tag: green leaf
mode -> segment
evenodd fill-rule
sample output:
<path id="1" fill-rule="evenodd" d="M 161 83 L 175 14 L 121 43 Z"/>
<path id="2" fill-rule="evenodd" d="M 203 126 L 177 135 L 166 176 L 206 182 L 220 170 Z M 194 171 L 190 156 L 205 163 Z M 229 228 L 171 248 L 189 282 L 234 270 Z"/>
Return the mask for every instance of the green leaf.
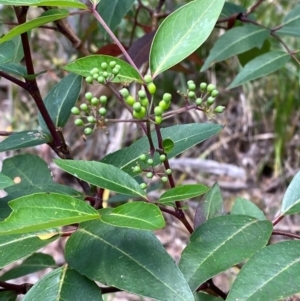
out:
<path id="1" fill-rule="evenodd" d="M 165 153 L 169 153 L 173 150 L 174 146 L 174 142 L 171 139 L 167 138 L 168 139 L 164 139 L 162 142 L 162 145 Z"/>
<path id="2" fill-rule="evenodd" d="M 194 220 L 194 224 L 195 228 L 202 224 L 206 221 L 215 217 L 222 215 L 223 211 L 223 199 L 221 191 L 219 186 L 216 182 L 212 187 L 205 195 L 201 201 L 199 203 L 196 209 Z"/>
<path id="3" fill-rule="evenodd" d="M 101 63 L 105 62 L 109 65 L 110 61 L 115 61 L 121 68 L 119 73 L 117 77 L 116 77 L 111 81 L 115 82 L 124 83 L 128 84 L 134 81 L 141 83 L 143 82 L 138 72 L 130 65 L 124 61 L 115 57 L 111 56 L 103 55 L 91 55 L 86 57 L 78 59 L 63 67 L 65 70 L 85 77 L 90 76 L 90 72 L 93 68 L 97 67 L 101 70 Z M 112 75 L 110 66 L 107 70 L 109 75 Z"/>
<path id="4" fill-rule="evenodd" d="M 135 1 L 133 0 L 121 0 L 123 1 L 115 0 L 101 0 L 97 7 L 97 10 L 105 22 L 113 32 L 121 22 L 123 18 L 131 8 Z M 103 33 L 106 38 L 107 34 L 103 27 L 100 25 L 101 32 Z"/>
<path id="5" fill-rule="evenodd" d="M 17 76 L 24 77 L 27 75 L 27 71 L 25 67 L 19 64 L 13 63 L 7 63 L 5 64 L 1 64 L 0 66 L 0 70 Z M 5 45 L 4 43 L 3 45 Z M 1 48 L 1 44 L 0 46 Z"/>
<path id="6" fill-rule="evenodd" d="M 166 18 L 159 27 L 153 40 L 150 52 L 150 67 L 153 77 L 170 68 L 180 62 L 192 53 L 203 44 L 213 30 L 217 20 L 222 10 L 225 0 L 203 0 L 201 1 L 194 1 L 182 6 Z"/>
<path id="7" fill-rule="evenodd" d="M 32 130 L 33 131 L 25 131 L 13 133 L 0 143 L 0 152 L 2 152 L 10 150 L 16 150 L 29 147 L 40 145 L 52 141 L 52 138 L 46 133 L 45 132 Z"/>
<path id="8" fill-rule="evenodd" d="M 287 215 L 291 214 L 298 213 L 300 212 L 300 188 L 299 190 L 300 182 L 300 170 L 293 179 L 289 185 L 284 195 L 281 207 L 281 215 Z"/>
<path id="9" fill-rule="evenodd" d="M 227 2 L 226 1 L 223 7 L 222 11 L 220 15 L 220 18 L 228 18 L 237 13 L 243 13 L 247 11 L 248 10 L 244 7 L 233 3 Z"/>
<path id="10" fill-rule="evenodd" d="M 290 55 L 284 51 L 276 50 L 262 55 L 257 57 L 253 60 L 246 64 L 242 70 L 237 76 L 227 89 L 231 89 L 238 86 L 255 79 L 263 77 L 276 71 L 282 68 L 290 59 Z"/>
<path id="11" fill-rule="evenodd" d="M 259 220 L 266 220 L 266 218 L 263 212 L 252 202 L 248 200 L 238 197 L 235 201 L 231 211 L 231 214 L 246 215 L 251 216 Z"/>
<path id="12" fill-rule="evenodd" d="M 300 25 L 300 4 L 298 4 L 284 17 L 283 22 L 283 27 L 276 31 L 276 33 L 284 35 L 292 36 L 296 37 L 300 37 L 300 33 L 299 29 Z"/>
<path id="13" fill-rule="evenodd" d="M 4 64 L 11 61 L 13 59 L 15 50 L 15 44 L 11 41 L 8 42 L 1 45 L 0 46 L 0 64 Z"/>
<path id="14" fill-rule="evenodd" d="M 21 36 L 18 36 L 16 37 L 9 42 L 14 42 L 15 47 L 14 58 L 13 56 L 12 62 L 16 63 L 20 63 L 24 56 L 23 47 L 21 39 Z"/>
<path id="15" fill-rule="evenodd" d="M 270 35 L 270 31 L 262 27 L 253 25 L 245 25 L 230 29 L 219 38 L 212 48 L 208 57 L 205 62 L 200 71 L 202 72 L 209 68 L 212 62 L 219 62 L 225 60 L 238 54 L 242 53 L 255 47 L 261 48 L 266 38 Z"/>
<path id="16" fill-rule="evenodd" d="M 0 292 L 0 301 L 13 301 L 17 300 L 17 294 L 15 292 L 11 291 L 2 291 L 4 292 Z"/>
<path id="17" fill-rule="evenodd" d="M 215 124 L 206 124 L 202 123 L 200 124 L 191 124 L 177 125 L 161 129 L 161 132 L 163 139 L 170 138 L 174 143 L 174 147 L 168 155 L 169 159 L 200 143 L 200 142 L 204 141 L 218 133 L 222 128 L 222 126 Z M 139 160 L 139 156 L 142 154 L 148 153 L 150 149 L 147 137 L 142 137 L 128 147 L 117 151 L 108 155 L 100 161 L 107 164 L 111 164 L 121 169 L 131 175 L 136 175 L 132 169 Z M 152 132 L 151 136 L 156 149 L 158 146 L 156 133 Z M 154 166 L 160 164 L 159 155 L 155 153 L 154 160 Z"/>
<path id="18" fill-rule="evenodd" d="M 59 238 L 59 234 L 56 229 L 51 229 L 47 231 L 45 231 L 28 233 L 11 235 L 0 236 L 0 268 L 10 264 L 18 260 L 28 256 L 52 242 Z M 49 234 L 50 238 L 48 239 L 40 239 L 39 236 Z"/>
<path id="19" fill-rule="evenodd" d="M 142 202 L 132 202 L 130 203 L 124 204 L 114 209 L 110 214 L 101 216 L 101 220 L 106 223 L 119 227 L 131 228 L 147 230 L 157 230 L 163 228 L 165 225 L 165 221 L 163 216 L 161 212 L 157 206 L 153 204 Z"/>
<path id="20" fill-rule="evenodd" d="M 65 265 L 51 272 L 37 282 L 28 292 L 22 300 L 23 301 L 43 300 L 44 301 L 68 301 L 66 300 L 79 301 L 87 300 L 96 301 L 103 301 L 99 287 L 93 282 L 71 269 L 66 265 Z"/>
<path id="21" fill-rule="evenodd" d="M 183 252 L 180 260 L 179 267 L 189 284 L 191 290 L 195 291 L 203 282 L 237 264 L 251 257 L 256 252 L 267 244 L 272 232 L 272 223 L 268 221 L 260 221 L 248 216 L 228 215 L 214 218 L 209 220 L 198 227 L 190 237 L 190 242 Z"/>
<path id="22" fill-rule="evenodd" d="M 14 181 L 10 180 L 12 179 L 8 177 L 5 175 L 6 174 L 0 173 L 0 189 L 3 189 L 7 187 L 11 186 L 15 184 Z"/>
<path id="23" fill-rule="evenodd" d="M 82 200 L 78 200 L 70 196 L 53 193 L 37 193 L 37 194 L 21 197 L 9 202 L 9 205 L 13 211 L 10 216 L 0 223 L 0 235 L 23 233 L 41 230 L 54 227 L 63 226 L 99 218 L 98 212 L 93 208 Z"/>
<path id="24" fill-rule="evenodd" d="M 64 13 L 60 13 L 52 14 L 48 16 L 42 16 L 26 22 L 22 24 L 15 27 L 11 30 L 5 35 L 1 38 L 0 39 L 0 43 L 2 43 L 8 41 L 17 36 L 18 36 L 23 33 L 27 32 L 32 29 L 36 28 L 40 26 L 48 23 L 51 22 L 65 18 L 69 15 L 69 12 L 62 12 Z M 12 5 L 16 5 L 18 4 L 14 4 Z"/>
<path id="25" fill-rule="evenodd" d="M 71 109 L 75 104 L 79 96 L 81 88 L 82 82 L 82 77 L 74 74 L 70 74 L 64 78 L 56 85 L 50 90 L 44 101 L 51 118 L 56 127 L 63 127 L 67 122 L 71 114 Z M 39 112 L 38 117 L 39 123 L 43 131 L 48 132 L 48 128 L 41 114 Z"/>
<path id="26" fill-rule="evenodd" d="M 195 295 L 195 301 L 222 301 L 223 299 L 217 297 L 201 292 L 193 294 Z"/>
<path id="27" fill-rule="evenodd" d="M 1 282 L 2 281 L 6 281 L 12 279 L 18 278 L 47 268 L 52 268 L 56 267 L 55 264 L 53 257 L 47 254 L 41 253 L 35 253 L 22 262 L 23 263 L 9 270 L 0 277 Z"/>
<path id="28" fill-rule="evenodd" d="M 66 0 L 62 1 L 52 0 L 23 0 L 19 1 L 7 0 L 0 0 L 0 4 L 5 5 L 24 6 L 52 6 L 65 7 L 76 8 L 87 9 L 87 6 L 81 2 L 76 0 Z"/>
<path id="29" fill-rule="evenodd" d="M 161 195 L 158 201 L 160 203 L 171 203 L 177 201 L 185 200 L 196 197 L 200 195 L 204 194 L 210 189 L 207 186 L 199 184 L 191 184 L 189 185 L 178 186 L 168 190 Z"/>
<path id="30" fill-rule="evenodd" d="M 190 301 L 194 301 L 193 295 L 179 270 L 172 259 L 167 253 L 159 241 L 153 233 L 149 231 L 121 228 L 115 227 L 104 223 L 100 221 L 94 221 L 81 224 L 80 229 L 71 235 L 66 245 L 65 257 L 69 265 L 80 273 L 92 279 L 109 286 L 113 286 L 132 293 L 162 301 L 179 300 Z"/>
<path id="31" fill-rule="evenodd" d="M 246 301 L 269 300 L 282 300 L 289 296 L 300 292 L 300 276 L 299 272 L 300 266 L 300 241 L 285 241 L 272 245 L 268 246 L 263 249 L 252 257 L 243 267 L 239 273 L 227 297 L 226 301 L 230 301 L 241 300 Z"/>
<path id="32" fill-rule="evenodd" d="M 76 177 L 80 179 L 96 186 L 120 193 L 128 195 L 137 196 L 144 198 L 146 197 L 145 191 L 140 188 L 140 186 L 136 180 L 127 174 L 127 173 L 112 165 L 94 161 L 72 160 L 65 160 L 57 159 L 53 161 L 62 169 Z"/>

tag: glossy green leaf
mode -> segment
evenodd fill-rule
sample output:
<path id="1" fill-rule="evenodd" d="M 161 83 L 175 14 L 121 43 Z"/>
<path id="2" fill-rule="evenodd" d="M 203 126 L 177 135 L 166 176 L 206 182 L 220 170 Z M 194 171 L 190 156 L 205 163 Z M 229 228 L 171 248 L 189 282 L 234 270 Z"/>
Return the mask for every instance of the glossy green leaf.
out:
<path id="1" fill-rule="evenodd" d="M 140 186 L 136 180 L 128 175 L 127 173 L 112 165 L 94 161 L 72 160 L 65 160 L 57 159 L 53 161 L 62 169 L 76 177 L 80 179 L 96 186 L 120 193 L 128 195 L 139 196 L 145 199 L 146 195 L 145 192 L 140 187 Z"/>
<path id="2" fill-rule="evenodd" d="M 266 38 L 270 35 L 270 31 L 262 27 L 253 25 L 246 25 L 242 26 L 236 27 L 228 31 L 219 38 L 212 48 L 208 57 L 205 62 L 200 71 L 202 72 L 209 68 L 212 62 L 219 62 L 249 50 L 255 47 L 261 48 Z"/>
<path id="3" fill-rule="evenodd" d="M 76 0 L 65 0 L 61 1 L 55 0 L 23 0 L 19 1 L 9 0 L 0 0 L 0 4 L 5 5 L 24 6 L 52 6 L 76 8 L 80 8 L 85 9 L 88 7 L 80 1 Z"/>
<path id="4" fill-rule="evenodd" d="M 7 63 L 5 64 L 1 64 L 0 66 L 0 70 L 5 72 L 8 73 L 18 76 L 25 77 L 27 75 L 27 71 L 25 67 L 19 64 L 13 63 Z M 1 44 L 0 46 L 1 48 Z"/>
<path id="5" fill-rule="evenodd" d="M 51 272 L 37 282 L 29 291 L 22 300 L 23 301 L 43 300 L 44 301 L 81 301 L 85 300 L 98 301 L 103 301 L 99 287 L 95 283 L 71 269 L 66 265 L 65 265 Z"/>
<path id="6" fill-rule="evenodd" d="M 249 258 L 256 252 L 267 244 L 272 232 L 272 223 L 268 221 L 260 221 L 248 216 L 228 215 L 214 218 L 209 220 L 198 227 L 190 237 L 190 242 L 183 252 L 180 260 L 179 267 L 189 284 L 190 288 L 194 291 L 204 282 L 212 277 Z"/>
<path id="7" fill-rule="evenodd" d="M 258 57 L 246 64 L 242 70 L 233 81 L 228 88 L 229 89 L 239 86 L 245 83 L 255 79 L 263 77 L 276 71 L 282 68 L 290 59 L 290 55 L 284 51 L 276 50 L 262 55 Z"/>
<path id="8" fill-rule="evenodd" d="M 37 193 L 37 194 L 21 197 L 9 202 L 9 205 L 13 210 L 10 216 L 0 223 L 0 235 L 23 233 L 33 231 L 37 231 L 49 228 L 63 226 L 99 218 L 98 212 L 84 201 L 76 199 L 70 196 L 53 193 Z"/>
<path id="9" fill-rule="evenodd" d="M 276 33 L 284 35 L 292 36 L 296 37 L 300 37 L 300 33 L 299 29 L 300 25 L 300 4 L 298 4 L 291 10 L 288 13 L 284 18 L 283 21 L 283 27 L 279 29 Z"/>
<path id="10" fill-rule="evenodd" d="M 231 211 L 231 214 L 246 215 L 251 216 L 259 220 L 266 220 L 266 218 L 263 212 L 252 202 L 248 200 L 238 197 L 235 201 Z"/>
<path id="11" fill-rule="evenodd" d="M 222 301 L 223 299 L 217 297 L 201 292 L 197 293 L 194 294 L 195 298 L 195 301 Z"/>
<path id="12" fill-rule="evenodd" d="M 300 211 L 300 188 L 299 190 L 300 184 L 300 170 L 293 179 L 289 185 L 284 195 L 281 207 L 281 215 L 286 215 L 290 214 L 299 213 Z"/>
<path id="13" fill-rule="evenodd" d="M 12 62 L 17 64 L 18 63 L 22 60 L 24 56 L 23 47 L 21 39 L 21 36 L 18 36 L 14 38 L 9 42 L 13 42 L 15 46 L 14 56 L 12 60 Z"/>
<path id="14" fill-rule="evenodd" d="M 65 257 L 69 265 L 80 273 L 92 279 L 109 286 L 113 286 L 132 293 L 162 301 L 179 300 L 190 301 L 194 301 L 193 295 L 178 268 L 171 257 L 167 253 L 157 238 L 152 232 L 140 230 L 115 227 L 104 223 L 100 221 L 93 221 L 81 224 L 79 230 L 72 234 L 66 245 Z"/>
<path id="15" fill-rule="evenodd" d="M 223 199 L 220 187 L 216 182 L 212 187 L 205 195 L 199 203 L 196 209 L 195 215 L 194 218 L 194 227 L 196 228 L 200 225 L 204 223 L 206 221 L 212 218 L 222 215 L 223 211 Z"/>
<path id="16" fill-rule="evenodd" d="M 26 259 L 19 265 L 14 267 L 3 274 L 0 278 L 1 281 L 6 281 L 11 279 L 15 279 L 47 268 L 52 268 L 56 267 L 55 264 L 53 257 L 47 254 L 41 253 L 35 253 Z"/>
<path id="17" fill-rule="evenodd" d="M 184 185 L 175 187 L 168 190 L 161 195 L 158 201 L 160 203 L 171 203 L 176 201 L 187 200 L 201 195 L 207 193 L 205 192 L 209 191 L 209 187 L 199 184 L 191 184 L 187 185 Z"/>
<path id="18" fill-rule="evenodd" d="M 28 256 L 52 242 L 59 238 L 59 233 L 54 229 L 50 229 L 50 230 L 38 232 L 34 232 L 21 234 L 10 235 L 0 236 L 0 268 L 10 264 L 18 260 Z M 40 239 L 38 235 L 44 235 L 46 234 L 51 234 L 49 239 Z"/>
<path id="19" fill-rule="evenodd" d="M 101 0 L 97 7 L 97 10 L 105 22 L 113 32 L 121 22 L 124 17 L 131 8 L 135 1 L 136 0 L 121 0 L 123 1 L 115 0 Z M 107 34 L 103 27 L 100 25 L 101 30 L 106 38 Z"/>
<path id="20" fill-rule="evenodd" d="M 2 291 L 4 292 L 0 292 L 0 301 L 13 301 L 17 300 L 17 294 L 15 292 L 11 291 Z"/>
<path id="21" fill-rule="evenodd" d="M 215 135 L 222 129 L 222 125 L 201 123 L 199 124 L 191 124 L 177 125 L 161 129 L 161 132 L 163 139 L 170 138 L 174 143 L 174 148 L 168 154 L 169 159 L 202 142 Z M 136 175 L 132 169 L 136 164 L 141 154 L 148 153 L 150 148 L 147 137 L 143 137 L 127 147 L 122 149 L 108 155 L 101 160 L 101 162 L 114 165 L 131 175 Z M 152 139 L 155 147 L 157 148 L 158 146 L 156 133 L 152 131 Z M 154 166 L 160 164 L 159 155 L 155 153 L 154 160 Z"/>
<path id="22" fill-rule="evenodd" d="M 235 14 L 242 13 L 246 12 L 248 10 L 245 7 L 229 2 L 226 1 L 223 7 L 221 14 L 220 13 L 220 18 L 228 18 Z"/>
<path id="23" fill-rule="evenodd" d="M 174 146 L 174 141 L 173 143 L 172 139 L 166 138 L 168 139 L 164 139 L 162 143 L 163 148 L 165 153 L 169 153 L 173 150 Z"/>
<path id="24" fill-rule="evenodd" d="M 40 26 L 48 23 L 51 22 L 65 18 L 69 15 L 69 12 L 65 12 L 61 13 L 53 14 L 46 16 L 42 16 L 26 22 L 22 24 L 15 27 L 11 30 L 5 35 L 1 38 L 0 39 L 0 43 L 2 43 L 8 41 L 17 36 L 18 36 L 23 33 L 27 32 L 32 29 L 36 28 Z"/>
<path id="25" fill-rule="evenodd" d="M 2 173 L 0 173 L 0 189 L 3 189 L 7 187 L 11 186 L 15 184 L 13 180 L 4 174 Z"/>
<path id="26" fill-rule="evenodd" d="M 78 99 L 80 93 L 82 82 L 82 77 L 74 74 L 70 74 L 64 78 L 50 90 L 44 101 L 46 107 L 49 113 L 52 120 L 56 127 L 63 127 L 67 122 L 71 114 L 71 109 L 75 104 Z M 39 112 L 38 117 L 39 123 L 43 131 L 48 132 L 48 128 L 41 114 Z"/>
<path id="27" fill-rule="evenodd" d="M 156 205 L 148 203 L 142 202 L 132 202 L 121 205 L 114 209 L 110 214 L 101 216 L 101 220 L 106 223 L 119 227 L 131 228 L 147 230 L 157 230 L 163 228 L 165 225 L 165 221 L 163 216 L 160 210 Z"/>
<path id="28" fill-rule="evenodd" d="M 246 301 L 269 300 L 282 300 L 289 296 L 300 292 L 300 276 L 299 272 L 300 266 L 300 241 L 285 241 L 272 245 L 268 246 L 263 249 L 252 257 L 243 267 L 239 273 L 227 297 L 226 301 L 232 301 L 241 300 Z"/>
<path id="29" fill-rule="evenodd" d="M 15 44 L 11 41 L 8 42 L 1 45 L 0 43 L 0 64 L 4 64 L 11 61 L 14 58 Z"/>
<path id="30" fill-rule="evenodd" d="M 150 52 L 150 67 L 153 77 L 170 68 L 180 62 L 187 57 L 203 44 L 212 31 L 221 12 L 225 1 L 223 0 L 203 0 L 201 1 L 192 1 L 178 9 L 166 18 L 159 27 L 153 40 Z"/>
<path id="31" fill-rule="evenodd" d="M 13 133 L 0 143 L 0 152 L 2 152 L 10 150 L 16 150 L 20 149 L 39 145 L 47 143 L 51 141 L 53 139 L 46 133 L 41 131 L 37 131 L 34 130 L 30 131 L 25 131 Z"/>
<path id="32" fill-rule="evenodd" d="M 101 69 L 101 63 L 106 62 L 108 65 L 110 61 L 114 61 L 121 66 L 120 72 L 117 77 L 111 81 L 116 82 L 124 83 L 128 84 L 135 81 L 142 83 L 142 80 L 138 72 L 130 65 L 124 61 L 118 58 L 110 56 L 104 55 L 91 55 L 86 57 L 78 59 L 63 67 L 65 70 L 85 77 L 90 76 L 90 72 L 93 68 L 97 67 L 97 68 Z M 109 75 L 112 75 L 110 66 L 107 70 Z"/>

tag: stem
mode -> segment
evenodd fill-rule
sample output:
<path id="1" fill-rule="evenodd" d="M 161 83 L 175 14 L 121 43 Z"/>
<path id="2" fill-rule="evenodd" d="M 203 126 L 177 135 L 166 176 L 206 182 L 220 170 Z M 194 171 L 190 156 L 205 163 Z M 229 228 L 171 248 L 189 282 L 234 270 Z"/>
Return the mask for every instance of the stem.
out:
<path id="1" fill-rule="evenodd" d="M 272 235 L 279 235 L 293 238 L 298 239 L 300 239 L 300 235 L 295 234 L 287 232 L 275 230 L 272 233 Z"/>
<path id="2" fill-rule="evenodd" d="M 247 16 L 253 12 L 258 8 L 258 6 L 262 4 L 265 0 L 259 0 L 251 7 L 250 8 L 247 12 L 246 15 Z"/>
<path id="3" fill-rule="evenodd" d="M 284 217 L 285 216 L 280 215 L 276 218 L 275 219 L 272 223 L 273 225 L 274 226 L 280 222 Z"/>
<path id="4" fill-rule="evenodd" d="M 8 283 L 6 282 L 0 281 L 0 287 L 4 288 L 7 291 L 13 291 L 17 294 L 26 294 L 33 285 L 34 284 L 26 283 L 20 284 L 20 285 Z"/>

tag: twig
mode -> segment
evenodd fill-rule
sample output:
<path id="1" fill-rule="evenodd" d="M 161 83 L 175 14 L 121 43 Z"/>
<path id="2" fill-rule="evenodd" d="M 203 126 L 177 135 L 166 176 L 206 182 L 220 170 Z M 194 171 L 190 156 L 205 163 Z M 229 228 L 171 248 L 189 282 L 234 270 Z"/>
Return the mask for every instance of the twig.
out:
<path id="1" fill-rule="evenodd" d="M 0 287 L 4 288 L 7 291 L 13 291 L 17 294 L 26 294 L 33 285 L 34 284 L 29 283 L 25 283 L 17 285 L 17 284 L 8 283 L 3 281 L 0 281 Z"/>
<path id="2" fill-rule="evenodd" d="M 282 231 L 274 230 L 272 233 L 272 235 L 279 235 L 293 238 L 298 239 L 300 239 L 300 235 L 299 235 L 292 233 Z"/>

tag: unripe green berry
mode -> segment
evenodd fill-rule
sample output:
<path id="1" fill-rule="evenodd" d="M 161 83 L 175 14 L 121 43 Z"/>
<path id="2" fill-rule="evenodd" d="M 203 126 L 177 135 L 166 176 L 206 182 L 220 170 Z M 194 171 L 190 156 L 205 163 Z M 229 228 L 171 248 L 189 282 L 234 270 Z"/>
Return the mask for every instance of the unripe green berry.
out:
<path id="1" fill-rule="evenodd" d="M 215 113 L 223 113 L 225 109 L 225 107 L 223 106 L 217 106 L 214 110 Z"/>
<path id="2" fill-rule="evenodd" d="M 202 98 L 197 98 L 195 101 L 196 105 L 199 106 L 202 104 Z"/>
<path id="3" fill-rule="evenodd" d="M 105 62 L 102 62 L 101 64 L 101 68 L 102 70 L 106 70 L 108 66 L 109 65 Z"/>
<path id="4" fill-rule="evenodd" d="M 87 76 L 85 80 L 87 83 L 91 84 L 93 81 L 93 77 L 91 76 Z"/>
<path id="5" fill-rule="evenodd" d="M 188 97 L 191 98 L 195 98 L 196 96 L 195 92 L 193 91 L 189 91 L 188 93 Z"/>
<path id="6" fill-rule="evenodd" d="M 100 74 L 96 73 L 92 75 L 93 79 L 97 80 L 99 76 L 99 75 Z"/>
<path id="7" fill-rule="evenodd" d="M 215 98 L 210 96 L 209 98 L 208 96 L 207 103 L 208 105 L 212 105 L 214 103 L 215 99 Z"/>
<path id="8" fill-rule="evenodd" d="M 172 95 L 169 93 L 164 93 L 163 96 L 163 100 L 166 102 L 170 102 L 172 98 Z"/>
<path id="9" fill-rule="evenodd" d="M 151 76 L 151 75 L 148 74 L 144 76 L 144 80 L 146 84 L 148 84 L 152 82 L 153 80 Z"/>
<path id="10" fill-rule="evenodd" d="M 105 78 L 103 76 L 99 76 L 97 79 L 98 83 L 103 84 L 105 83 Z"/>
<path id="11" fill-rule="evenodd" d="M 218 90 L 214 90 L 211 92 L 211 96 L 216 97 L 219 93 L 219 91 Z"/>
<path id="12" fill-rule="evenodd" d="M 107 112 L 107 110 L 106 109 L 102 107 L 102 108 L 99 109 L 99 113 L 101 116 L 105 116 Z"/>
<path id="13" fill-rule="evenodd" d="M 75 125 L 78 126 L 83 126 L 84 124 L 82 120 L 83 119 L 76 119 L 74 122 Z"/>
<path id="14" fill-rule="evenodd" d="M 216 89 L 215 85 L 211 84 L 210 83 L 207 87 L 207 90 L 209 93 Z"/>
<path id="15" fill-rule="evenodd" d="M 93 131 L 92 129 L 88 127 L 89 128 L 85 128 L 84 130 L 84 134 L 87 135 L 91 135 Z"/>
<path id="16" fill-rule="evenodd" d="M 89 109 L 87 104 L 84 103 L 80 105 L 80 109 L 83 111 L 88 111 L 88 109 Z"/>
<path id="17" fill-rule="evenodd" d="M 168 178 L 165 176 L 164 175 L 161 179 L 161 181 L 165 183 L 168 182 Z"/>
<path id="18" fill-rule="evenodd" d="M 108 72 L 104 71 L 102 74 L 105 79 L 109 76 Z"/>
<path id="19" fill-rule="evenodd" d="M 141 189 L 146 189 L 147 188 L 147 184 L 145 183 L 141 183 L 140 186 Z"/>
<path id="20" fill-rule="evenodd" d="M 113 75 L 118 75 L 120 70 L 117 68 L 113 68 L 112 71 L 111 71 Z"/>
<path id="21" fill-rule="evenodd" d="M 167 175 L 171 175 L 172 174 L 172 170 L 171 169 L 167 169 L 166 172 Z"/>
<path id="22" fill-rule="evenodd" d="M 79 115 L 80 114 L 80 110 L 76 107 L 74 107 L 71 109 L 71 113 L 75 115 Z"/>
<path id="23" fill-rule="evenodd" d="M 201 91 L 205 91 L 207 87 L 207 83 L 203 82 L 200 84 L 200 89 Z"/>
<path id="24" fill-rule="evenodd" d="M 166 155 L 162 154 L 161 156 L 160 154 L 160 161 L 163 162 L 166 160 Z"/>
<path id="25" fill-rule="evenodd" d="M 147 106 L 148 108 L 149 102 L 148 98 L 143 98 L 139 100 L 141 101 L 140 102 L 142 106 L 146 108 Z"/>
<path id="26" fill-rule="evenodd" d="M 194 84 L 194 81 L 193 80 L 189 80 L 187 83 L 187 85 Z"/>
<path id="27" fill-rule="evenodd" d="M 141 173 L 141 169 L 140 166 L 136 166 L 133 168 L 133 172 L 139 173 L 140 171 Z"/>
<path id="28" fill-rule="evenodd" d="M 126 97 L 125 101 L 129 106 L 133 106 L 135 103 L 135 99 L 130 95 Z"/>
<path id="29" fill-rule="evenodd" d="M 196 89 L 196 85 L 194 83 L 190 83 L 189 85 L 188 83 L 188 89 L 191 91 L 195 91 Z"/>
<path id="30" fill-rule="evenodd" d="M 142 107 L 140 103 L 139 102 L 135 102 L 133 105 L 133 110 L 137 112 L 140 112 L 142 109 Z"/>
<path id="31" fill-rule="evenodd" d="M 147 178 L 152 178 L 153 177 L 153 173 L 151 172 L 149 172 L 146 174 Z"/>
<path id="32" fill-rule="evenodd" d="M 147 161 L 147 164 L 152 166 L 154 163 L 153 159 L 149 158 Z"/>
<path id="33" fill-rule="evenodd" d="M 115 67 L 116 69 L 120 70 L 121 68 L 121 66 L 117 64 Z"/>
<path id="34" fill-rule="evenodd" d="M 163 112 L 163 110 L 160 106 L 156 106 L 154 109 L 154 112 L 155 116 L 162 116 Z"/>
<path id="35" fill-rule="evenodd" d="M 161 124 L 162 122 L 162 116 L 155 116 L 155 123 L 157 124 Z"/>
<path id="36" fill-rule="evenodd" d="M 149 91 L 150 94 L 153 95 L 155 94 L 156 90 L 156 85 L 152 82 L 148 84 L 147 87 Z"/>
<path id="37" fill-rule="evenodd" d="M 139 98 L 141 98 L 142 99 L 147 97 L 146 92 L 143 90 L 139 90 L 138 93 Z"/>
<path id="38" fill-rule="evenodd" d="M 88 122 L 91 123 L 95 123 L 96 121 L 96 119 L 92 116 L 88 116 L 87 119 Z"/>
<path id="39" fill-rule="evenodd" d="M 142 106 L 140 112 L 138 112 L 134 110 L 133 113 L 133 117 L 137 119 L 141 119 L 145 117 L 146 113 L 146 109 L 143 107 Z"/>
<path id="40" fill-rule="evenodd" d="M 91 76 L 92 75 L 99 73 L 99 69 L 97 68 L 93 68 L 90 72 Z"/>
<path id="41" fill-rule="evenodd" d="M 120 90 L 119 89 L 119 93 L 123 96 L 121 97 L 125 98 L 129 96 L 129 92 L 128 89 L 124 88 Z"/>
<path id="42" fill-rule="evenodd" d="M 100 102 L 98 98 L 97 97 L 93 97 L 91 100 L 91 104 L 95 106 L 97 106 L 99 103 Z"/>
<path id="43" fill-rule="evenodd" d="M 147 157 L 147 155 L 145 154 L 141 154 L 143 155 L 140 155 L 139 159 L 142 161 L 146 161 Z"/>
<path id="44" fill-rule="evenodd" d="M 164 111 L 165 111 L 169 108 L 170 104 L 170 103 L 165 102 L 167 101 L 161 100 L 159 103 L 159 107 Z"/>
<path id="45" fill-rule="evenodd" d="M 85 97 L 87 100 L 91 100 L 93 98 L 93 94 L 91 92 L 87 92 L 86 94 L 85 92 Z"/>
<path id="46" fill-rule="evenodd" d="M 107 96 L 103 95 L 100 97 L 100 102 L 103 106 L 104 105 L 107 103 Z"/>
<path id="47" fill-rule="evenodd" d="M 116 62 L 115 61 L 111 61 L 109 64 L 110 67 L 113 68 L 116 66 Z"/>

